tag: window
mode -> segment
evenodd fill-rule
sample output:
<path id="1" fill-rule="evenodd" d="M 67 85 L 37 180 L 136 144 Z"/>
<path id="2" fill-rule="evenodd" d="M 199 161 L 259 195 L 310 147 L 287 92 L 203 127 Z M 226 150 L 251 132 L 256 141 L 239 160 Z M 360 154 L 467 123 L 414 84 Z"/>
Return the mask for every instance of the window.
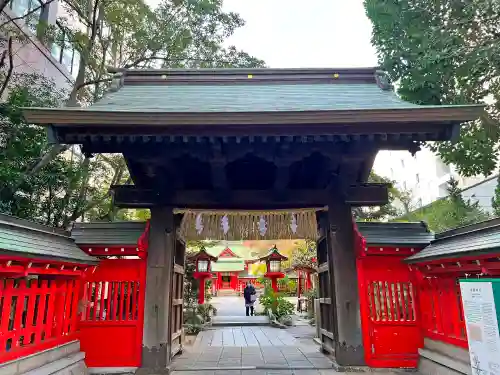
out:
<path id="1" fill-rule="evenodd" d="M 80 54 L 74 47 L 72 42 L 66 32 L 64 28 L 57 22 L 57 29 L 54 41 L 53 41 L 51 49 L 51 53 L 56 60 L 64 65 L 72 75 L 75 79 L 78 73 L 80 62 Z"/>
<path id="2" fill-rule="evenodd" d="M 31 13 L 25 18 L 25 22 L 33 33 L 36 33 L 37 29 L 40 19 L 43 7 L 43 3 L 39 0 L 11 0 L 10 6 L 13 12 L 19 17 L 25 16 L 26 14 Z"/>
<path id="3" fill-rule="evenodd" d="M 73 58 L 72 68 L 71 72 L 74 79 L 75 78 L 76 80 L 79 71 L 80 63 L 80 53 L 75 48 Z"/>

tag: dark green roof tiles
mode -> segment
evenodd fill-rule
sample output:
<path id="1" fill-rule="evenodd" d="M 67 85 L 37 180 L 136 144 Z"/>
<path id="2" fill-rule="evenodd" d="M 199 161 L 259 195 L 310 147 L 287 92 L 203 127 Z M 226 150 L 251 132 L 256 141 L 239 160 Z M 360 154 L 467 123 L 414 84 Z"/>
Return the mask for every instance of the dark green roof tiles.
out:
<path id="1" fill-rule="evenodd" d="M 137 246 L 138 240 L 145 229 L 145 222 L 94 222 L 92 223 L 75 223 L 71 231 L 71 236 L 78 245 L 108 245 Z"/>
<path id="2" fill-rule="evenodd" d="M 419 247 L 427 246 L 434 238 L 434 234 L 430 232 L 425 223 L 421 222 L 408 223 L 402 222 L 391 222 L 387 223 L 375 222 L 358 222 L 357 224 L 360 232 L 366 240 L 368 245 L 412 246 Z"/>
<path id="3" fill-rule="evenodd" d="M 243 85 L 149 85 L 125 86 L 115 92 L 107 94 L 104 98 L 86 109 L 90 111 L 114 111 L 177 112 L 187 113 L 202 112 L 261 112 L 306 111 L 356 110 L 371 109 L 401 109 L 416 108 L 420 106 L 400 100 L 393 91 L 384 91 L 375 84 L 300 84 L 274 83 L 269 84 Z"/>
<path id="4" fill-rule="evenodd" d="M 33 258 L 41 258 L 76 263 L 93 264 L 97 263 L 97 259 L 88 255 L 81 250 L 68 235 L 66 232 L 6 215 L 0 215 L 0 253 L 7 254 L 11 254 L 15 256 Z"/>
<path id="5" fill-rule="evenodd" d="M 455 229 L 438 234 L 435 240 L 426 248 L 419 253 L 407 258 L 407 261 L 413 263 L 428 261 L 436 259 L 455 258 L 493 253 L 500 253 L 500 219 L 493 219 L 476 224 Z"/>

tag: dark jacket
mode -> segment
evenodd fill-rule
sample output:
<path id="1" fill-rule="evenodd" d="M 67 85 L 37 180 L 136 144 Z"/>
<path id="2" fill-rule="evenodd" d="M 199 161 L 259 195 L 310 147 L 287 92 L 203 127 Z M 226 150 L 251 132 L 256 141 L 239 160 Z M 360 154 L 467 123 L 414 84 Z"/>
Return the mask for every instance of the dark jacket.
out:
<path id="1" fill-rule="evenodd" d="M 251 295 L 255 295 L 256 293 L 256 291 L 253 285 L 247 285 L 244 289 L 243 293 L 246 305 L 247 304 L 250 304 L 254 301 L 251 301 Z"/>

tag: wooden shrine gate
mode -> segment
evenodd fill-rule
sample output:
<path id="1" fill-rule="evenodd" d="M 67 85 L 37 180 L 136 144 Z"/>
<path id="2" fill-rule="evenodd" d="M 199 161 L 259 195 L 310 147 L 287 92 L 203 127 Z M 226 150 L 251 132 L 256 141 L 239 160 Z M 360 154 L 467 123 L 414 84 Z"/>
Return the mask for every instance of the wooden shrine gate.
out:
<path id="1" fill-rule="evenodd" d="M 416 368 L 418 360 L 418 348 L 422 347 L 423 339 L 419 324 L 418 306 L 415 305 L 417 300 L 416 275 L 403 261 L 404 257 L 413 253 L 408 249 L 399 248 L 395 249 L 378 247 L 374 248 L 367 247 L 358 258 L 357 263 L 359 284 L 361 319 L 364 343 L 366 365 L 373 367 L 399 367 Z M 398 255 L 387 254 L 392 251 L 398 253 Z"/>
<path id="2" fill-rule="evenodd" d="M 172 282 L 172 294 L 171 303 L 172 303 L 170 320 L 171 334 L 171 355 L 173 356 L 181 351 L 184 338 L 183 329 L 183 304 L 184 284 L 185 262 L 185 243 L 176 237 L 175 246 Z"/>
<path id="3" fill-rule="evenodd" d="M 144 301 L 146 262 L 144 259 L 104 259 L 99 264 L 94 273 L 87 276 L 83 289 L 85 303 L 81 317 L 80 327 L 82 351 L 86 353 L 86 363 L 88 367 L 141 367 L 141 359 L 144 313 Z"/>

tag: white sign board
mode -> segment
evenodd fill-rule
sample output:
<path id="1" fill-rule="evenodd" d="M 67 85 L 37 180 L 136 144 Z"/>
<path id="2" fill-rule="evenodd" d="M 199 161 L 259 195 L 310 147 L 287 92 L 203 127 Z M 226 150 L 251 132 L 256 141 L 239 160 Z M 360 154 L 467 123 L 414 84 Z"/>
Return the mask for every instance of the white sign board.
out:
<path id="1" fill-rule="evenodd" d="M 493 283 L 489 281 L 462 280 L 460 284 L 465 318 L 468 340 L 472 371 L 472 375 L 500 375 L 500 338 L 497 314 L 493 289 Z"/>

